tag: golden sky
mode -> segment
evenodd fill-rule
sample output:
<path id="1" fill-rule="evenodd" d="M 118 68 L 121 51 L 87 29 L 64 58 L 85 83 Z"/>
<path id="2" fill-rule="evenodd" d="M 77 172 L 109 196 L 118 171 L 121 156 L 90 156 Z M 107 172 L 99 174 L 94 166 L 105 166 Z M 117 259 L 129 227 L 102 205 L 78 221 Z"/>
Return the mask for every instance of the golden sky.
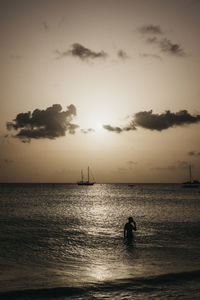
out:
<path id="1" fill-rule="evenodd" d="M 181 182 L 188 179 L 188 163 L 192 163 L 193 176 L 200 179 L 200 87 L 199 83 L 200 73 L 200 0 L 179 0 L 175 1 L 157 0 L 54 0 L 0 0 L 0 34 L 1 38 L 0 61 L 0 182 L 76 182 L 79 178 L 80 170 L 90 166 L 97 182 Z"/>

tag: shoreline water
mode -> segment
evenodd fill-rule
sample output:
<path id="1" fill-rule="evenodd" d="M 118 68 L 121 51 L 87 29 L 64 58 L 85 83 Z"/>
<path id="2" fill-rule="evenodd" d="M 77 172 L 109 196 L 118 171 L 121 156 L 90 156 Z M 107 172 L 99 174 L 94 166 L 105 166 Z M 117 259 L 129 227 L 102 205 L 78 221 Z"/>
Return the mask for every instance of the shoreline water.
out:
<path id="1" fill-rule="evenodd" d="M 90 293 L 100 293 L 105 295 L 111 293 L 115 292 L 119 293 L 117 297 L 118 298 L 120 293 L 127 293 L 127 289 L 130 295 L 135 293 L 142 292 L 143 295 L 148 295 L 149 291 L 156 293 L 162 290 L 163 296 L 171 290 L 171 295 L 167 295 L 174 298 L 177 294 L 173 295 L 173 288 L 179 286 L 182 290 L 182 298 L 189 294 L 184 295 L 184 289 L 190 287 L 192 289 L 192 283 L 198 284 L 200 277 L 200 270 L 190 272 L 172 273 L 144 278 L 129 278 L 125 279 L 115 280 L 115 282 L 104 282 L 89 284 L 77 287 L 74 286 L 70 287 L 56 287 L 52 288 L 30 289 L 2 292 L 0 294 L 1 299 L 41 299 L 45 298 L 52 299 L 59 299 L 63 297 L 67 298 L 70 297 L 83 297 L 86 299 L 90 296 Z M 195 290 L 197 291 L 191 290 L 194 292 L 193 296 L 198 296 L 200 289 Z"/>

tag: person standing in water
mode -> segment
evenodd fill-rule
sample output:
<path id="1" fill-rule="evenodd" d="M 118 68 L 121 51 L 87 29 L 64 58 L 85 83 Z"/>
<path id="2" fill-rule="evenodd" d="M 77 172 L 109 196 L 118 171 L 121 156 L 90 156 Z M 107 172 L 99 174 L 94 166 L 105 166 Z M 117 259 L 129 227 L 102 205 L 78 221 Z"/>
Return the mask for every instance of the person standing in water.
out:
<path id="1" fill-rule="evenodd" d="M 124 228 L 124 238 L 126 238 L 129 244 L 130 243 L 134 240 L 132 239 L 134 239 L 133 230 L 135 231 L 137 230 L 136 226 L 136 223 L 131 216 L 130 218 L 129 216 L 128 221 L 125 225 Z"/>

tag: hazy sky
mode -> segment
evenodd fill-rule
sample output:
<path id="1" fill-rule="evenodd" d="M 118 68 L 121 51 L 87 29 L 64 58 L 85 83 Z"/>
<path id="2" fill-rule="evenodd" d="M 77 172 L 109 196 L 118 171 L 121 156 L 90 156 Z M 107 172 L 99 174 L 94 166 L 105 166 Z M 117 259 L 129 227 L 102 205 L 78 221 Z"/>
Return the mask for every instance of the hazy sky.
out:
<path id="1" fill-rule="evenodd" d="M 188 179 L 188 163 L 193 164 L 193 176 L 200 179 L 200 47 L 200 0 L 65 0 L 0 0 L 0 33 L 1 39 L 0 54 L 0 182 L 76 182 L 79 178 L 80 170 L 90 166 L 97 182 L 181 182 Z"/>

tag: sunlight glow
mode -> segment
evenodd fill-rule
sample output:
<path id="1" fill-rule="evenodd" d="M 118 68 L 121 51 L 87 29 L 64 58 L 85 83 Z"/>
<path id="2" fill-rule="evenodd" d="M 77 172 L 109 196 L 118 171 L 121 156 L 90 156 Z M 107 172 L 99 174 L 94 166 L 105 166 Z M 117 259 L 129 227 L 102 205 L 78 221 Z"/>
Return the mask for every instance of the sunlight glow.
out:
<path id="1" fill-rule="evenodd" d="M 99 263 L 97 262 L 91 266 L 90 272 L 90 276 L 94 277 L 96 280 L 103 281 L 103 280 L 111 278 L 113 275 L 108 266 L 107 265 L 103 265 L 101 260 Z"/>
<path id="2" fill-rule="evenodd" d="M 98 108 L 97 111 L 90 113 L 90 115 L 84 116 L 79 116 L 78 120 L 81 129 L 93 131 L 95 133 L 104 133 L 106 132 L 102 125 L 106 125 L 105 124 L 117 123 L 116 116 L 115 116 L 110 113 L 108 115 L 108 112 L 101 109 L 101 111 L 98 111 Z"/>
<path id="3" fill-rule="evenodd" d="M 103 124 L 98 122 L 96 125 L 96 127 L 98 130 L 102 130 L 103 128 Z"/>

